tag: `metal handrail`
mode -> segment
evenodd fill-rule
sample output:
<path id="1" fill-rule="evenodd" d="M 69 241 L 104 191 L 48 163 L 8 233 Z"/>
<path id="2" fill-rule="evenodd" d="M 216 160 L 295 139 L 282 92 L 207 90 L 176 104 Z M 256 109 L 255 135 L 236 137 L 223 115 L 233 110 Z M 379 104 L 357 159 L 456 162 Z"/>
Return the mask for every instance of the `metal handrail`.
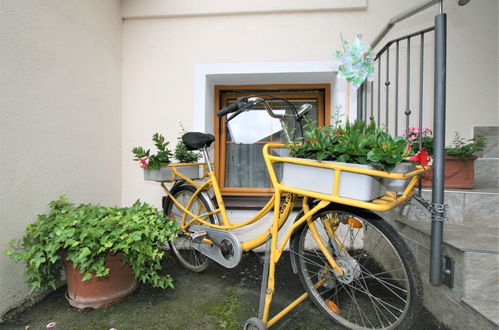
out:
<path id="1" fill-rule="evenodd" d="M 396 24 L 436 4 L 442 2 L 442 0 L 428 0 L 420 4 L 397 15 L 390 19 L 383 29 L 375 38 L 370 44 L 371 48 L 375 48 L 377 45 L 391 29 Z"/>
<path id="2" fill-rule="evenodd" d="M 435 30 L 435 26 L 432 26 L 427 28 L 407 35 L 394 39 L 391 40 L 387 43 L 377 52 L 375 57 L 374 60 L 376 60 L 392 45 L 403 40 L 409 39 L 416 36 L 430 32 Z"/>

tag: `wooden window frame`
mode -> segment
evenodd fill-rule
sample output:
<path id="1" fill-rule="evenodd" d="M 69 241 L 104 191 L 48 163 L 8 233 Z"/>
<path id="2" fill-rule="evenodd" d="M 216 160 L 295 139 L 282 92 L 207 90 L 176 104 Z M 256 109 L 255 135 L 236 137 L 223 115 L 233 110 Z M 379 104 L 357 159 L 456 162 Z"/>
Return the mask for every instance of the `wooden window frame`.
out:
<path id="1" fill-rule="evenodd" d="M 306 97 L 307 95 L 317 97 L 318 103 L 318 125 L 322 126 L 329 122 L 329 117 L 327 114 L 330 110 L 330 97 L 331 86 L 328 84 L 270 84 L 268 85 L 216 85 L 214 91 L 214 134 L 216 138 L 215 147 L 215 172 L 219 181 L 220 189 L 223 196 L 270 196 L 273 192 L 273 188 L 237 188 L 225 187 L 225 172 L 226 140 L 225 117 L 219 118 L 215 115 L 222 107 L 223 102 L 230 96 L 237 93 L 238 97 L 258 93 L 278 93 L 281 97 L 291 96 L 290 93 L 295 94 L 299 93 Z"/>

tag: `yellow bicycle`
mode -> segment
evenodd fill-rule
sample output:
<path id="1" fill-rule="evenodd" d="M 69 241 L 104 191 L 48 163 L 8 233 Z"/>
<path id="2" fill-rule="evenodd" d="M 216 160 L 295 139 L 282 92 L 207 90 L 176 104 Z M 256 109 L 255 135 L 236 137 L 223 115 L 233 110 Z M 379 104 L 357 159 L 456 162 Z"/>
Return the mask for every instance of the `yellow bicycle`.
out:
<path id="1" fill-rule="evenodd" d="M 194 272 L 203 272 L 211 260 L 229 268 L 236 267 L 240 261 L 243 253 L 266 244 L 259 312 L 258 317 L 251 318 L 244 324 L 244 329 L 267 329 L 309 296 L 317 307 L 334 321 L 348 328 L 357 329 L 398 329 L 411 326 L 421 310 L 422 286 L 414 258 L 404 241 L 390 225 L 374 212 L 388 210 L 406 201 L 414 192 L 414 186 L 424 169 L 420 168 L 406 174 L 393 173 L 286 157 L 274 151 L 287 148 L 284 144 L 266 144 L 263 149 L 264 158 L 274 192 L 267 204 L 251 218 L 241 223 L 235 223 L 230 221 L 207 150 L 214 141 L 213 134 L 190 132 L 183 135 L 183 141 L 189 150 L 202 150 L 206 162 L 197 164 L 204 168 L 202 180 L 195 180 L 182 173 L 183 164 L 171 165 L 172 177 L 167 181 L 160 182 L 167 195 L 164 204 L 164 212 L 179 225 L 181 233 L 170 245 L 173 255 L 182 266 Z M 408 182 L 406 188 L 398 193 L 388 192 L 383 196 L 370 201 L 362 201 L 343 196 L 340 190 L 340 183 L 343 173 L 356 173 Z M 275 266 L 288 245 L 293 269 L 299 277 L 306 292 L 273 317 L 269 316 L 270 306 L 275 289 Z M 276 164 L 292 164 L 315 167 L 328 171 L 334 179 L 328 192 L 319 192 L 290 185 L 278 179 L 275 168 Z M 245 97 L 218 112 L 218 116 L 230 115 L 229 120 L 259 104 L 263 105 L 270 116 L 279 120 L 301 119 L 309 109 L 310 105 L 303 105 L 300 109 L 286 113 L 274 111 L 266 98 L 258 97 Z M 253 224 L 273 211 L 273 221 L 271 226 L 252 239 L 241 242 L 232 230 Z M 303 197 L 301 209 L 291 227 L 279 236 L 281 228 L 291 213 L 299 195 Z M 283 125 L 285 136 L 290 140 L 286 125 Z M 166 187 L 166 182 L 174 183 L 171 188 Z"/>

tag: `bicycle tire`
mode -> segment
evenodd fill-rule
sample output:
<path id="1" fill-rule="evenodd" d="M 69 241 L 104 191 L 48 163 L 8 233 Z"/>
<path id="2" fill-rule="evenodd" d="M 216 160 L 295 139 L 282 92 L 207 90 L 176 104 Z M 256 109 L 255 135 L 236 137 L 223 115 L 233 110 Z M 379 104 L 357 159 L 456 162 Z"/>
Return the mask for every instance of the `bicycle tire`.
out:
<path id="1" fill-rule="evenodd" d="M 333 272 L 313 238 L 307 223 L 297 229 L 290 244 L 292 261 L 297 267 L 299 278 L 315 305 L 333 321 L 351 329 L 411 329 L 422 310 L 422 281 L 414 257 L 404 241 L 391 225 L 372 212 L 343 205 L 330 205 L 312 217 L 320 236 L 339 265 L 346 273 L 342 276 Z M 334 249 L 333 245 L 340 246 L 329 239 L 331 235 L 324 226 L 328 223 L 334 227 L 328 227 L 339 239 L 345 249 Z"/>
<path id="2" fill-rule="evenodd" d="M 170 249 L 177 262 L 183 267 L 194 272 L 202 272 L 206 270 L 211 262 L 208 258 L 196 250 L 192 246 L 192 241 L 189 236 L 181 233 L 175 240 L 169 242 Z M 214 207 L 206 192 L 202 192 L 196 196 L 196 197 L 189 210 L 196 215 L 214 211 Z M 185 207 L 191 197 L 196 192 L 197 188 L 189 184 L 183 184 L 172 187 L 171 193 L 174 198 Z M 163 205 L 164 214 L 169 217 L 179 225 L 184 212 L 167 196 Z M 207 219 L 210 223 L 219 224 L 218 218 L 214 215 L 210 215 Z M 187 216 L 185 221 L 189 221 L 191 217 Z"/>

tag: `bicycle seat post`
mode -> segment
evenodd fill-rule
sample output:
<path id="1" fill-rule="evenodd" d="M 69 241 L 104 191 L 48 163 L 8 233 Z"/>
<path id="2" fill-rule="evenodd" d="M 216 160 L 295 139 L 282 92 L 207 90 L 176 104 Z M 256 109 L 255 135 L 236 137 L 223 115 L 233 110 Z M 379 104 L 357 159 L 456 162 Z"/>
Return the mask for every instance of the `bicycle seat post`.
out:
<path id="1" fill-rule="evenodd" d="M 211 172 L 213 171 L 213 167 L 212 166 L 210 157 L 206 147 L 205 145 L 202 149 L 203 154 L 206 164 L 207 167 L 209 172 Z"/>

